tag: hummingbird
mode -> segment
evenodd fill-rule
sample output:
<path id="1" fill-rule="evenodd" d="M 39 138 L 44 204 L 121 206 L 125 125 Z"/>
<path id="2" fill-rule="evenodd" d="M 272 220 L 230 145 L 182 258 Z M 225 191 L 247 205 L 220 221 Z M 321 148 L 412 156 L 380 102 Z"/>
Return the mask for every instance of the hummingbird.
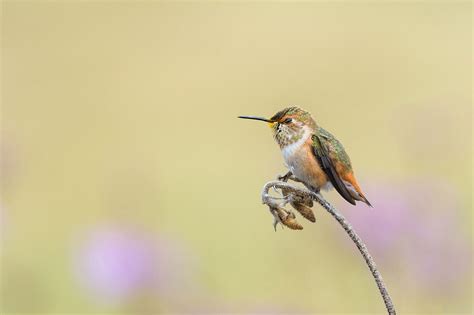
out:
<path id="1" fill-rule="evenodd" d="M 293 175 L 309 189 L 315 192 L 334 187 L 345 200 L 353 205 L 360 201 L 372 206 L 363 193 L 354 175 L 350 159 L 343 146 L 332 134 L 318 125 L 312 117 L 310 113 L 298 107 L 288 107 L 278 112 L 269 119 L 255 116 L 241 116 L 237 118 L 257 120 L 267 122 L 272 130 L 275 139 L 281 150 L 285 163 L 289 170 L 285 177 Z"/>

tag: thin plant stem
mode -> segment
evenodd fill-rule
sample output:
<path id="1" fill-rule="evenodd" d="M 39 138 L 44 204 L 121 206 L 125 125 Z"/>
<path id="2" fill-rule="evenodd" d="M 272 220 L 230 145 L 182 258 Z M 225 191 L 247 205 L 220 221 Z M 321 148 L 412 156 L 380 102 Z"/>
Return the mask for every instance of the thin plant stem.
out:
<path id="1" fill-rule="evenodd" d="M 295 196 L 304 197 L 308 197 L 317 202 L 340 224 L 354 243 L 363 257 L 377 285 L 389 315 L 396 315 L 395 308 L 382 277 L 376 265 L 366 246 L 362 240 L 353 229 L 351 225 L 340 212 L 319 194 L 304 188 L 297 187 L 284 181 L 277 180 L 266 183 L 262 192 L 262 202 L 270 207 L 270 210 L 275 217 L 275 220 L 279 221 L 284 224 L 272 209 L 278 208 L 281 204 L 273 197 L 269 195 L 269 189 L 271 188 L 289 191 Z"/>

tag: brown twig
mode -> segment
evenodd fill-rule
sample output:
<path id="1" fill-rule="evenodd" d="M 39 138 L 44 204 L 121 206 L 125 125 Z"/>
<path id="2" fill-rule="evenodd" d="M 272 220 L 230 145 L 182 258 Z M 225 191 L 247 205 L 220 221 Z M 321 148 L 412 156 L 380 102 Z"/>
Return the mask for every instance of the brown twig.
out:
<path id="1" fill-rule="evenodd" d="M 275 219 L 274 228 L 279 223 L 283 224 L 292 229 L 302 229 L 303 227 L 297 222 L 294 213 L 283 208 L 286 204 L 296 200 L 303 200 L 309 198 L 317 202 L 328 212 L 333 216 L 344 229 L 359 250 L 371 272 L 375 280 L 386 307 L 388 314 L 395 315 L 396 311 L 386 287 L 374 261 L 367 248 L 361 239 L 356 233 L 349 222 L 328 202 L 318 193 L 313 192 L 305 188 L 297 187 L 286 182 L 287 179 L 295 179 L 290 176 L 279 177 L 284 180 L 271 181 L 265 184 L 262 193 L 262 202 L 269 206 L 271 212 Z M 284 198 L 275 198 L 268 193 L 271 188 L 284 191 Z"/>

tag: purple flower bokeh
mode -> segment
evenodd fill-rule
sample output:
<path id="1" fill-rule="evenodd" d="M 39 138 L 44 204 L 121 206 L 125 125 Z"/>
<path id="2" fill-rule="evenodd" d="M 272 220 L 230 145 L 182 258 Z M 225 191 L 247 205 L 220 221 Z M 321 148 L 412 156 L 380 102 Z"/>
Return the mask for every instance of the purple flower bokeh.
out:
<path id="1" fill-rule="evenodd" d="M 471 246 L 468 234 L 468 225 L 463 224 L 462 214 L 464 210 L 461 206 L 456 194 L 449 186 L 426 181 L 416 182 L 409 184 L 400 184 L 380 183 L 374 186 L 364 185 L 368 197 L 375 208 L 367 208 L 360 205 L 358 209 L 343 206 L 344 214 L 364 241 L 375 258 L 386 266 L 413 280 L 427 290 L 449 291 L 455 293 L 456 289 L 462 290 L 466 284 L 466 278 L 470 279 L 471 254 L 470 250 Z"/>
<path id="2" fill-rule="evenodd" d="M 154 248 L 150 241 L 138 235 L 111 230 L 94 231 L 85 242 L 80 250 L 79 258 L 79 274 L 86 287 L 92 290 L 97 294 L 105 295 L 111 298 L 124 298 L 137 289 L 148 286 L 150 281 L 156 276 L 152 266 L 156 263 L 156 253 Z"/>
<path id="3" fill-rule="evenodd" d="M 129 301 L 147 292 L 153 296 L 170 298 L 180 288 L 185 287 L 190 277 L 188 265 L 190 257 L 176 241 L 121 226 L 101 226 L 86 233 L 86 236 L 81 239 L 75 248 L 74 259 L 75 273 L 80 284 L 91 296 L 106 304 L 125 304 Z"/>

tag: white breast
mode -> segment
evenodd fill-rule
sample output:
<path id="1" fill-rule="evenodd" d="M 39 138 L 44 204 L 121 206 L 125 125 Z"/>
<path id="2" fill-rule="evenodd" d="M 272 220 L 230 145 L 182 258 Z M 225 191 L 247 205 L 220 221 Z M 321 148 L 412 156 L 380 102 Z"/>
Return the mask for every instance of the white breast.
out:
<path id="1" fill-rule="evenodd" d="M 293 172 L 296 165 L 295 164 L 295 154 L 304 144 L 307 140 L 311 133 L 306 127 L 303 136 L 297 141 L 282 148 L 282 153 L 285 161 L 289 169 Z"/>

